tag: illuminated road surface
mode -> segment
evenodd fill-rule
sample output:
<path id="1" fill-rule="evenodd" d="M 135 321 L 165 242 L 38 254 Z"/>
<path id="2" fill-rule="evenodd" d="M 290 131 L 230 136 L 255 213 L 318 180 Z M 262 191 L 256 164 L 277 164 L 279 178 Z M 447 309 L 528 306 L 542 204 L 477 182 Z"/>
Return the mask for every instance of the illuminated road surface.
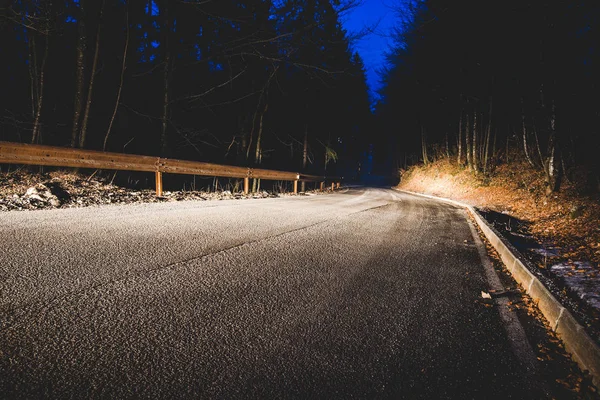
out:
<path id="1" fill-rule="evenodd" d="M 480 301 L 481 291 L 489 288 L 478 245 L 462 209 L 385 189 L 353 189 L 330 195 L 260 200 L 170 203 L 10 213 L 0 213 L 0 397 L 104 398 L 363 398 L 368 397 L 449 398 L 540 398 L 539 385 L 525 354 L 515 354 L 525 349 L 494 307 L 485 307 Z"/>

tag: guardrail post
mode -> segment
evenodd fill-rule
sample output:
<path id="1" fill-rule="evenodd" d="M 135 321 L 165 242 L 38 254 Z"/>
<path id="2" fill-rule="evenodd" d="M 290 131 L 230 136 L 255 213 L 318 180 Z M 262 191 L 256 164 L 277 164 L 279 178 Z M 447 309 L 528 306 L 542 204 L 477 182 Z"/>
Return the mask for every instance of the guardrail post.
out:
<path id="1" fill-rule="evenodd" d="M 161 196 L 163 195 L 163 189 L 162 176 L 162 172 L 158 171 L 155 172 L 156 184 L 156 195 L 160 197 Z"/>
<path id="2" fill-rule="evenodd" d="M 320 191 L 323 191 L 324 189 L 324 182 L 320 182 Z"/>
<path id="3" fill-rule="evenodd" d="M 296 194 L 298 193 L 298 180 L 294 180 L 293 183 L 293 193 Z"/>
<path id="4" fill-rule="evenodd" d="M 244 180 L 244 186 L 243 190 L 246 195 L 249 193 L 249 177 L 245 177 Z"/>

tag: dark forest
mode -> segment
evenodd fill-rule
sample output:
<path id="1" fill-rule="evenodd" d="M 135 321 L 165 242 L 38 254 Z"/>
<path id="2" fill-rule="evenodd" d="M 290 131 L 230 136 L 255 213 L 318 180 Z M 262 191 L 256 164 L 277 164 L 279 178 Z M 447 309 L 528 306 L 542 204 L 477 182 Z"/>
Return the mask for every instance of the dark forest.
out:
<path id="1" fill-rule="evenodd" d="M 348 36 L 341 26 L 340 17 L 353 3 L 336 1 L 206 0 L 159 0 L 137 1 L 115 0 L 13 0 L 0 3 L 0 94 L 0 140 L 64 146 L 240 165 L 352 176 L 358 172 L 362 140 L 370 124 L 370 109 L 363 64 L 358 54 L 352 51 Z"/>
<path id="2" fill-rule="evenodd" d="M 460 1 L 427 0 L 411 2 L 399 12 L 402 16 L 395 35 L 396 47 L 389 55 L 389 68 L 384 73 L 383 99 L 376 109 L 383 143 L 393 140 L 395 154 L 379 155 L 383 159 L 392 157 L 402 166 L 447 157 L 477 173 L 491 173 L 498 164 L 524 160 L 532 167 L 544 171 L 548 192 L 557 191 L 564 179 L 581 179 L 588 190 L 598 191 L 600 165 L 598 158 L 598 129 L 600 121 L 598 92 L 599 82 L 600 4 L 596 1 L 550 1 L 540 0 L 488 2 L 466 0 Z"/>
<path id="3" fill-rule="evenodd" d="M 12 0 L 1 5 L 0 139 L 241 165 L 339 175 L 352 180 L 367 172 L 368 155 L 375 155 L 374 175 L 392 176 L 407 166 L 446 157 L 476 173 L 491 174 L 498 164 L 525 160 L 533 168 L 544 171 L 548 192 L 559 190 L 563 179 L 582 179 L 587 190 L 598 190 L 600 171 L 596 139 L 600 118 L 597 90 L 600 5 L 593 1 L 553 2 L 540 0 L 497 2 L 421 0 L 398 3 L 398 21 L 385 70 L 381 72 L 383 88 L 371 112 L 363 63 L 341 23 L 344 14 L 356 1 L 288 0 L 228 0 L 70 1 Z"/>

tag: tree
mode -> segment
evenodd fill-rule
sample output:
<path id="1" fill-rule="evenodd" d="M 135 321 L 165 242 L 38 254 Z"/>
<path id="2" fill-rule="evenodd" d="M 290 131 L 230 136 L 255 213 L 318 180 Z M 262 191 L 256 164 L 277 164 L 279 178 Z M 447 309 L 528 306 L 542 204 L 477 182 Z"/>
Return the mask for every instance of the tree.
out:
<path id="1" fill-rule="evenodd" d="M 44 143 L 209 161 L 290 170 L 302 169 L 307 173 L 321 173 L 327 163 L 328 172 L 341 174 L 356 168 L 362 134 L 369 128 L 369 102 L 362 61 L 352 51 L 349 40 L 340 23 L 340 15 L 355 1 L 321 0 L 218 0 L 148 0 L 137 2 L 118 0 L 67 0 L 63 1 L 11 0 L 7 9 L 0 8 L 0 38 L 3 61 L 0 65 L 0 89 L 15 96 L 0 99 L 0 131 L 3 139 L 40 142 L 44 127 Z"/>
<path id="2" fill-rule="evenodd" d="M 85 73 L 86 65 L 85 60 L 87 48 L 87 34 L 85 25 L 86 19 L 86 6 L 87 0 L 79 0 L 77 10 L 77 33 L 76 56 L 75 81 L 74 101 L 72 127 L 71 140 L 71 147 L 76 147 L 81 141 L 80 131 L 81 121 L 81 115 L 83 107 L 84 97 Z"/>
<path id="3" fill-rule="evenodd" d="M 561 175 L 572 163 L 584 163 L 599 174 L 600 163 L 592 161 L 586 145 L 580 145 L 594 134 L 598 116 L 587 101 L 589 90 L 598 86 L 598 73 L 590 65 L 596 52 L 592 37 L 597 37 L 599 5 L 583 0 L 567 3 L 530 0 L 524 2 L 513 0 L 492 5 L 470 0 L 420 0 L 411 2 L 399 20 L 395 47 L 388 56 L 390 65 L 383 75 L 385 85 L 377 113 L 382 118 L 387 134 L 397 136 L 402 146 L 412 154 L 419 155 L 423 150 L 421 124 L 426 129 L 428 145 L 442 147 L 449 131 L 456 132 L 457 160 L 460 165 L 463 154 L 463 131 L 465 139 L 467 166 L 475 172 L 489 173 L 499 158 L 494 155 L 494 143 L 498 140 L 515 144 L 506 152 L 521 153 L 513 161 L 524 161 L 545 172 L 549 193 L 560 189 Z M 504 29 L 506 21 L 511 21 L 511 30 Z M 511 139 L 518 132 L 518 142 Z M 568 161 L 560 155 L 570 154 Z"/>

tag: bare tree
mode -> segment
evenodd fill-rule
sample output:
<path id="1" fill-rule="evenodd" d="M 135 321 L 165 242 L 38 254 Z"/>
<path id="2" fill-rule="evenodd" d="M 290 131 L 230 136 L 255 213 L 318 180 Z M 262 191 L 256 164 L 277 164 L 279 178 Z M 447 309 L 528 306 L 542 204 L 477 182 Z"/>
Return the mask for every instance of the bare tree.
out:
<path id="1" fill-rule="evenodd" d="M 522 136 L 523 148 L 526 159 L 529 164 L 533 167 L 535 167 L 535 165 L 529 154 L 528 137 L 526 125 L 526 120 L 524 104 L 524 100 L 521 96 L 521 108 L 522 110 L 521 114 Z"/>
<path id="2" fill-rule="evenodd" d="M 461 109 L 461 111 L 459 121 L 459 127 L 457 137 L 457 163 L 459 166 L 462 165 L 462 137 L 463 113 Z"/>
<path id="3" fill-rule="evenodd" d="M 467 167 L 471 170 L 473 169 L 472 156 L 472 147 L 470 129 L 471 126 L 469 113 L 467 111 L 466 118 L 465 130 L 466 146 L 466 151 Z"/>
<path id="4" fill-rule="evenodd" d="M 302 167 L 303 171 L 307 171 L 306 170 L 308 159 L 308 125 L 306 122 L 305 127 L 304 133 L 303 148 L 303 158 Z M 305 193 L 306 186 L 306 182 L 302 180 L 301 185 L 301 191 Z"/>
<path id="5" fill-rule="evenodd" d="M 429 158 L 427 152 L 427 145 L 426 132 L 425 128 L 421 125 L 421 145 L 423 161 L 426 166 L 429 162 Z"/>
<path id="6" fill-rule="evenodd" d="M 264 107 L 260 115 L 259 121 L 259 125 L 256 144 L 255 155 L 255 161 L 254 159 L 256 165 L 260 165 L 262 162 L 262 157 L 263 153 L 262 146 L 262 140 L 263 126 L 264 116 L 268 110 L 268 101 L 265 101 Z M 253 186 L 252 191 L 255 192 L 260 190 L 260 179 L 253 179 Z"/>
<path id="7" fill-rule="evenodd" d="M 35 115 L 32 134 L 31 143 L 41 143 L 41 124 L 40 122 L 43 103 L 44 93 L 45 76 L 46 64 L 48 56 L 49 50 L 49 38 L 48 34 L 45 38 L 44 54 L 43 56 L 42 63 L 39 70 L 39 77 L 37 87 L 37 100 L 35 110 Z"/>
<path id="8" fill-rule="evenodd" d="M 474 113 L 473 127 L 472 152 L 472 167 L 474 172 L 477 173 L 479 172 L 478 147 L 478 113 L 476 110 Z"/>
<path id="9" fill-rule="evenodd" d="M 170 40 L 171 22 L 169 14 L 169 0 L 163 0 L 163 9 L 160 11 L 163 18 L 163 44 L 164 48 L 163 69 L 163 106 L 161 118 L 161 128 L 160 143 L 161 155 L 166 155 L 168 148 L 168 129 L 170 94 L 171 55 L 170 50 Z"/>
<path id="10" fill-rule="evenodd" d="M 547 156 L 544 164 L 548 194 L 556 192 L 560 189 L 561 177 L 561 166 L 560 162 L 557 142 L 556 121 L 556 108 L 555 101 L 552 101 L 550 120 L 550 130 L 548 140 L 548 145 Z"/>
<path id="11" fill-rule="evenodd" d="M 129 43 L 129 15 L 128 4 L 126 4 L 126 18 L 125 22 L 126 26 L 126 35 L 124 48 L 123 52 L 122 63 L 119 86 L 116 99 L 115 104 L 107 130 L 105 136 L 103 144 L 103 150 L 106 151 L 107 147 L 108 140 L 111 133 L 112 128 L 119 105 L 123 86 L 126 67 L 127 55 Z"/>
<path id="12" fill-rule="evenodd" d="M 105 3 L 105 0 L 102 0 L 100 8 L 99 20 L 97 30 L 95 45 L 94 55 L 91 73 L 88 88 L 87 98 L 79 136 L 79 147 L 84 149 L 87 135 L 87 128 L 92 101 L 93 90 L 97 69 L 99 54 L 101 31 L 103 24 L 103 15 Z"/>
<path id="13" fill-rule="evenodd" d="M 492 126 L 493 119 L 492 115 L 493 111 L 493 98 L 494 97 L 490 96 L 489 112 L 488 119 L 488 123 L 486 132 L 485 139 L 483 166 L 483 172 L 486 173 L 488 172 L 488 163 L 489 159 L 490 145 Z"/>
<path id="14" fill-rule="evenodd" d="M 28 4 L 31 6 L 27 12 L 23 10 L 18 11 L 11 7 L 4 8 L 0 7 L 0 21 L 7 19 L 20 26 L 27 32 L 28 54 L 28 63 L 31 109 L 31 113 L 33 120 L 32 128 L 31 143 L 40 143 L 41 139 L 41 130 L 42 126 L 41 121 L 45 89 L 45 82 L 46 66 L 49 53 L 50 39 L 52 27 L 52 1 Z M 38 39 L 43 39 L 44 43 L 44 47 L 41 64 L 38 61 Z"/>
<path id="15" fill-rule="evenodd" d="M 72 125 L 71 142 L 71 147 L 76 147 L 78 143 L 79 134 L 81 123 L 81 115 L 83 107 L 83 96 L 85 81 L 85 55 L 87 48 L 87 43 L 85 23 L 86 18 L 85 11 L 85 7 L 87 0 L 79 0 L 79 15 L 77 21 L 77 33 L 76 56 L 75 90 L 74 97 L 74 109 Z"/>

